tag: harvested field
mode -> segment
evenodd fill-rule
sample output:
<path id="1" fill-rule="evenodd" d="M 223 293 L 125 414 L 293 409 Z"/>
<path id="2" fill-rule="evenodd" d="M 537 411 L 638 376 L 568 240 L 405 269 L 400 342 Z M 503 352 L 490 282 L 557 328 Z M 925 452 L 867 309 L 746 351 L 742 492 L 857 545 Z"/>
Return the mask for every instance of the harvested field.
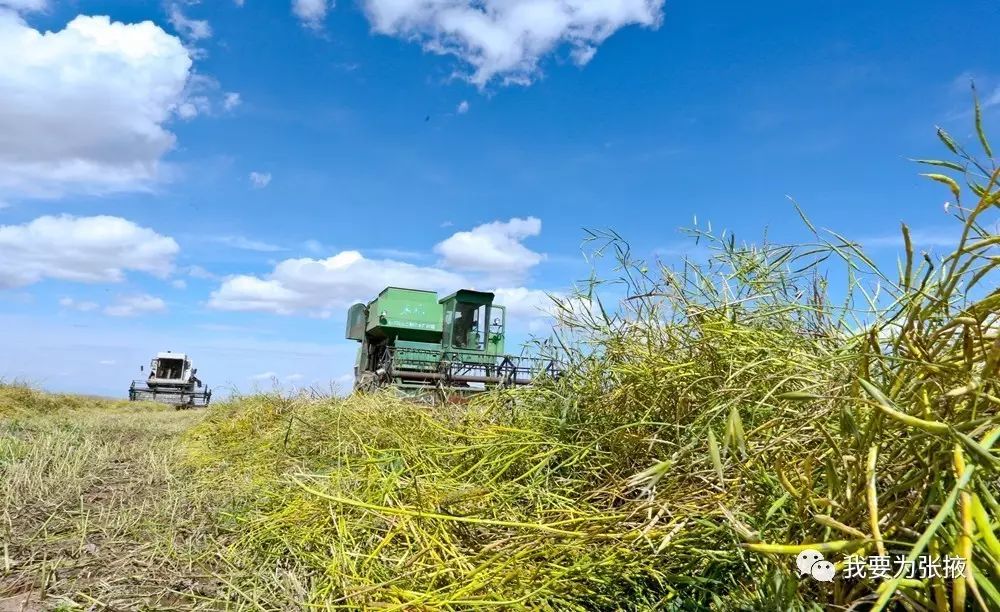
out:
<path id="1" fill-rule="evenodd" d="M 74 604 L 113 608 L 144 606 L 170 608 L 196 589 L 195 552 L 205 534 L 205 517 L 183 493 L 181 475 L 174 466 L 181 449 L 178 436 L 202 415 L 159 407 L 61 396 L 46 396 L 22 387 L 1 387 L 0 396 L 0 515 L 3 525 L 3 574 L 0 578 L 0 596 L 8 598 L 7 608 L 42 609 Z"/>
<path id="2" fill-rule="evenodd" d="M 627 243 L 614 233 L 592 233 L 594 251 L 614 256 L 617 276 L 559 301 L 558 340 L 569 364 L 563 376 L 526 389 L 495 390 L 465 404 L 428 407 L 378 393 L 339 398 L 277 392 L 235 397 L 204 412 L 47 394 L 16 385 L 0 386 L 0 506 L 3 528 L 2 606 L 23 609 L 740 610 L 1000 610 L 1000 452 L 1000 240 L 996 232 L 999 172 L 950 146 L 969 170 L 966 196 L 953 209 L 957 243 L 941 255 L 915 253 L 904 225 L 899 269 L 891 274 L 877 268 L 856 243 L 805 222 L 815 240 L 805 244 L 738 243 L 730 235 L 691 230 L 711 256 L 674 267 L 634 259 Z M 955 576 L 848 576 L 849 557 L 888 557 L 906 565 L 926 556 L 964 561 Z M 837 580 L 797 575 L 796 556 L 809 548 L 826 557 Z M 598 297 L 609 285 L 626 298 L 608 308 Z M 932 173 L 931 177 L 961 196 L 958 181 Z M 828 288 L 833 271 L 848 279 L 835 293 Z M 931 166 L 962 167 L 956 162 L 931 161 Z"/>

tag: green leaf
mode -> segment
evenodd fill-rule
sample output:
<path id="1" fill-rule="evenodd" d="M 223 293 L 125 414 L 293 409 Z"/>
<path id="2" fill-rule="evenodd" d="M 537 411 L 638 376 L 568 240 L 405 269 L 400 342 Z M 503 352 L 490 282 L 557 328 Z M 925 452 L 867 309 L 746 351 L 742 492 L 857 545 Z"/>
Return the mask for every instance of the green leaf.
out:
<path id="1" fill-rule="evenodd" d="M 782 496 L 772 503 L 765 514 L 765 518 L 769 518 L 787 502 L 790 498 L 790 494 L 786 491 Z"/>
<path id="2" fill-rule="evenodd" d="M 960 188 L 957 182 L 953 179 L 945 175 L 932 173 L 925 173 L 921 175 L 943 184 L 947 185 L 955 197 L 958 201 L 960 194 Z"/>
<path id="3" fill-rule="evenodd" d="M 724 476 L 720 450 L 713 432 L 710 428 L 708 434 L 708 443 L 711 459 L 716 471 L 720 484 L 724 485 Z"/>
<path id="4" fill-rule="evenodd" d="M 742 457 L 746 457 L 745 433 L 740 414 L 736 407 L 732 407 L 727 421 L 726 440 L 727 445 L 731 444 L 734 452 L 739 451 Z"/>

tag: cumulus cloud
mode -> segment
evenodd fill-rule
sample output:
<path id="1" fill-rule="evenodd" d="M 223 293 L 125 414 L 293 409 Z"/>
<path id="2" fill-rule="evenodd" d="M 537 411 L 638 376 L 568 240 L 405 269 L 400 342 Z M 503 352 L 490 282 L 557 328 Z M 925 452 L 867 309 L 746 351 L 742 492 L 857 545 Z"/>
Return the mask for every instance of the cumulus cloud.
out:
<path id="1" fill-rule="evenodd" d="M 186 16 L 177 4 L 170 5 L 168 13 L 168 18 L 171 24 L 179 34 L 188 39 L 196 41 L 212 37 L 212 30 L 210 24 L 204 20 L 191 19 Z"/>
<path id="2" fill-rule="evenodd" d="M 541 233 L 541 221 L 530 217 L 480 225 L 469 231 L 455 233 L 434 248 L 442 259 L 436 266 L 422 266 L 395 259 L 409 256 L 403 252 L 382 252 L 387 258 L 369 258 L 356 251 L 344 251 L 327 258 L 294 258 L 280 261 L 270 273 L 262 276 L 238 275 L 227 277 L 212 294 L 208 303 L 211 308 L 234 311 L 259 311 L 283 314 L 303 313 L 324 316 L 358 301 L 367 301 L 387 286 L 412 287 L 448 292 L 461 288 L 479 288 L 487 290 L 499 279 L 517 279 L 542 260 L 543 256 L 526 248 L 520 240 Z M 498 298 L 510 304 L 512 314 L 534 316 L 539 315 L 539 308 L 548 301 L 543 291 L 520 288 L 497 289 Z"/>
<path id="3" fill-rule="evenodd" d="M 333 2 L 326 0 L 292 0 L 292 12 L 301 20 L 303 24 L 311 28 L 316 28 L 320 27 L 327 14 L 329 8 L 333 6 Z"/>
<path id="4" fill-rule="evenodd" d="M 199 116 L 218 116 L 217 106 L 224 112 L 230 112 L 242 103 L 241 95 L 236 92 L 222 92 L 221 85 L 218 80 L 210 76 L 193 72 L 188 80 L 182 99 L 174 110 L 175 115 L 185 121 L 193 119 Z"/>
<path id="5" fill-rule="evenodd" d="M 98 193 L 146 188 L 161 175 L 161 157 L 175 146 L 175 137 L 163 125 L 186 104 L 193 60 L 181 41 L 151 22 L 125 24 L 100 16 L 78 16 L 57 32 L 39 32 L 13 12 L 0 10 L 0 129 L 0 191 L 32 196 L 58 196 L 68 191 Z"/>
<path id="6" fill-rule="evenodd" d="M 457 105 L 456 112 L 459 114 L 466 114 L 470 110 L 470 106 L 468 101 L 463 100 Z"/>
<path id="7" fill-rule="evenodd" d="M 252 187 L 256 189 L 262 189 L 268 186 L 272 179 L 271 173 L 267 172 L 258 172 L 254 171 L 249 174 L 249 179 Z"/>
<path id="8" fill-rule="evenodd" d="M 26 224 L 0 226 L 0 288 L 29 285 L 46 278 L 83 282 L 115 282 L 123 280 L 127 270 L 139 271 L 162 277 L 169 275 L 173 269 L 173 259 L 180 249 L 174 238 L 167 237 L 122 218 L 109 216 L 77 217 L 63 215 L 40 217 Z"/>
<path id="9" fill-rule="evenodd" d="M 184 120 L 192 120 L 200 114 L 204 114 L 210 111 L 210 102 L 206 96 L 197 96 L 189 98 L 177 107 L 176 112 L 179 117 Z"/>
<path id="10" fill-rule="evenodd" d="M 509 317 L 518 318 L 551 317 L 554 310 L 554 304 L 549 292 L 537 289 L 531 289 L 524 287 L 512 287 L 508 288 L 497 288 L 493 290 L 496 302 L 505 306 Z M 561 296 L 557 292 L 556 297 Z"/>
<path id="11" fill-rule="evenodd" d="M 435 268 L 418 266 L 400 261 L 369 259 L 356 251 L 345 251 L 325 259 L 299 258 L 280 261 L 265 278 L 247 275 L 229 276 L 210 297 L 209 306 L 216 309 L 238 311 L 262 311 L 283 314 L 302 312 L 324 315 L 332 309 L 340 309 L 354 302 L 368 300 L 387 286 L 416 287 L 443 291 L 466 287 L 467 281 L 455 273 Z"/>
<path id="12" fill-rule="evenodd" d="M 511 219 L 505 222 L 498 221 L 477 226 L 469 231 L 458 232 L 434 246 L 434 251 L 442 257 L 441 265 L 459 270 L 491 273 L 495 275 L 519 275 L 541 262 L 544 256 L 529 249 L 522 244 L 523 239 L 538 235 L 541 231 L 541 221 L 534 217 Z"/>
<path id="13" fill-rule="evenodd" d="M 573 320 L 577 317 L 588 318 L 593 314 L 594 305 L 588 300 L 559 291 L 548 291 L 523 287 L 494 288 L 495 302 L 504 305 L 507 311 L 507 321 L 509 328 L 517 330 L 526 330 L 531 333 L 546 333 L 551 331 L 553 325 Z"/>
<path id="14" fill-rule="evenodd" d="M 631 24 L 656 28 L 662 19 L 663 0 L 364 0 L 364 8 L 374 30 L 379 33 L 420 42 L 426 51 L 455 56 L 471 67 L 471 73 L 462 76 L 481 88 L 496 78 L 505 84 L 528 84 L 539 75 L 539 62 L 545 56 L 562 47 L 569 47 L 571 59 L 579 65 L 586 64 L 594 55 L 598 46 L 618 30 Z"/>
<path id="15" fill-rule="evenodd" d="M 131 317 L 143 314 L 166 311 L 166 304 L 162 299 L 146 294 L 119 297 L 114 304 L 104 308 L 103 313 L 109 316 L 120 317 Z"/>

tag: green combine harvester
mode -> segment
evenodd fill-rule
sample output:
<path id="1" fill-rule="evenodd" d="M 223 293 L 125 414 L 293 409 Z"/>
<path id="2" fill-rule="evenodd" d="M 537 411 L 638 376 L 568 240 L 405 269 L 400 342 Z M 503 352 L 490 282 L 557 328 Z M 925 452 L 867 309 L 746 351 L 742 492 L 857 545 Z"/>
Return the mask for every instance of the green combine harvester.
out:
<path id="1" fill-rule="evenodd" d="M 556 360 L 505 355 L 504 348 L 506 308 L 493 302 L 494 293 L 462 290 L 439 300 L 433 291 L 387 287 L 369 304 L 357 303 L 348 310 L 346 337 L 361 343 L 355 367 L 354 390 L 367 391 L 389 386 L 418 395 L 432 391 L 442 400 L 495 387 L 531 384 L 540 377 L 554 377 L 559 374 Z"/>

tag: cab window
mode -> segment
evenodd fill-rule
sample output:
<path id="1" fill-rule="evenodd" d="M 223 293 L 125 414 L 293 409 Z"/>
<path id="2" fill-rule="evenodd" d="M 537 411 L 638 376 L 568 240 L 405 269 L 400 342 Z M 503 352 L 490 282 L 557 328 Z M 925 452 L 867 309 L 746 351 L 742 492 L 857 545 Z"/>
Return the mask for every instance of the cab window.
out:
<path id="1" fill-rule="evenodd" d="M 452 321 L 452 345 L 457 348 L 461 348 L 469 350 L 484 350 L 487 332 L 486 326 L 487 322 L 487 305 L 468 304 L 459 302 L 455 304 L 455 309 Z"/>

